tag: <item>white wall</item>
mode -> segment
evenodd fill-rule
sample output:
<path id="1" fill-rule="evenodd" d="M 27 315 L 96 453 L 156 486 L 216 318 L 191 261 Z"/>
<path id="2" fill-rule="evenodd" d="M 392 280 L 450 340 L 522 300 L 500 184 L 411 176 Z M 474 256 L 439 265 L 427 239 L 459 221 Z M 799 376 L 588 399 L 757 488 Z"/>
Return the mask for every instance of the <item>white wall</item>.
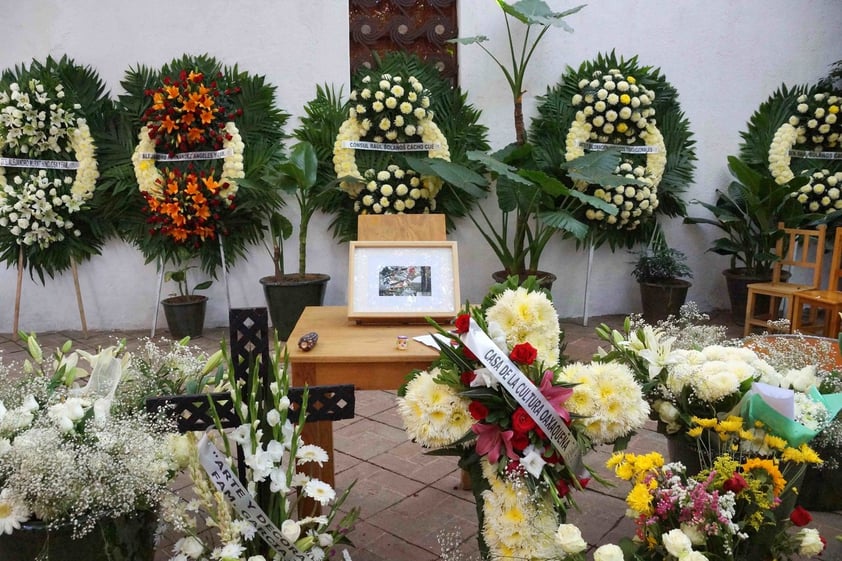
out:
<path id="1" fill-rule="evenodd" d="M 727 183 L 726 155 L 737 153 L 739 133 L 754 110 L 781 84 L 812 83 L 827 73 L 828 65 L 842 58 L 842 3 L 838 0 L 709 0 L 704 2 L 596 0 L 568 20 L 575 33 L 552 30 L 538 49 L 526 77 L 527 118 L 534 110 L 534 97 L 556 82 L 565 68 L 612 49 L 625 56 L 639 54 L 641 63 L 660 67 L 677 90 L 697 141 L 698 170 L 686 198 L 712 201 L 714 189 Z M 181 2 L 109 0 L 32 0 L 5 5 L 0 68 L 52 55 L 68 54 L 80 63 L 93 65 L 116 97 L 121 91 L 119 82 L 126 68 L 139 64 L 156 67 L 184 53 L 206 53 L 253 73 L 264 74 L 279 88 L 279 105 L 295 116 L 314 93 L 316 84 L 330 83 L 347 86 L 348 48 L 347 2 L 336 0 L 189 0 Z M 158 277 L 154 265 L 145 265 L 138 251 L 112 240 L 101 255 L 78 267 L 89 329 L 142 328 L 152 326 Z M 477 46 L 460 50 L 461 83 L 471 102 L 481 109 L 494 148 L 513 141 L 510 94 L 501 73 Z M 80 328 L 70 272 L 43 285 L 23 276 L 20 328 L 39 331 Z M 706 309 L 728 307 L 721 272 L 728 260 L 705 251 L 714 232 L 698 226 L 684 226 L 677 219 L 667 226 L 670 242 L 688 254 L 696 275 L 689 297 Z M 631 277 L 628 253 L 597 250 L 592 267 L 589 316 L 639 311 L 637 288 Z M 570 242 L 553 241 L 547 249 L 541 266 L 559 275 L 553 291 L 561 317 L 582 316 L 588 258 Z M 331 274 L 326 304 L 345 304 L 347 289 L 347 246 L 337 244 L 328 234 L 329 217 L 317 215 L 311 225 L 308 270 Z M 462 220 L 451 237 L 459 242 L 462 297 L 479 302 L 497 267 L 492 254 L 468 220 Z M 488 35 L 491 49 L 505 57 L 505 25 L 494 0 L 460 0 L 460 36 Z M 271 264 L 262 247 L 256 247 L 248 260 L 237 263 L 228 276 L 232 306 L 263 306 L 258 278 L 271 272 Z M 0 268 L 0 332 L 11 332 L 17 270 Z M 213 285 L 207 326 L 227 323 L 224 282 Z M 572 3 L 547 0 L 554 9 L 566 9 Z"/>

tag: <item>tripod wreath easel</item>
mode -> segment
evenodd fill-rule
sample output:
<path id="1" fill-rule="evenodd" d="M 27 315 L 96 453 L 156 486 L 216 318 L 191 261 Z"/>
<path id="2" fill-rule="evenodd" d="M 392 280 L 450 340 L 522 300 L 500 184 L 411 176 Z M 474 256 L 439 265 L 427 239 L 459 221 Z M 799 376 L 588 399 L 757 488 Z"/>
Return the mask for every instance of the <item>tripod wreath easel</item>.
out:
<path id="1" fill-rule="evenodd" d="M 23 246 L 20 246 L 18 255 L 16 291 L 13 320 L 12 335 L 13 340 L 18 340 L 19 325 L 21 302 L 23 271 L 25 267 L 25 256 Z M 88 338 L 88 333 L 86 317 L 79 279 L 76 260 L 71 258 L 71 270 L 73 278 L 77 304 L 80 316 L 80 320 L 82 331 L 84 338 Z"/>

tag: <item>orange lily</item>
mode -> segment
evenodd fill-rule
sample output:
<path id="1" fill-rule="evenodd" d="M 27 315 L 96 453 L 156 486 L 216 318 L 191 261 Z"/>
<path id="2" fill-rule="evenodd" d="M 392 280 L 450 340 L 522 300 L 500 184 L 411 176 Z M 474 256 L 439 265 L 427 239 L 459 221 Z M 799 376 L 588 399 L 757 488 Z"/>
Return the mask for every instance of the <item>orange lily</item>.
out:
<path id="1" fill-rule="evenodd" d="M 171 133 L 179 125 L 171 119 L 169 115 L 167 115 L 162 122 L 160 128 L 162 129 L 166 129 L 167 133 Z"/>
<path id="2" fill-rule="evenodd" d="M 175 85 L 171 85 L 169 86 L 165 86 L 164 89 L 168 95 L 169 100 L 170 99 L 174 99 L 178 97 L 180 93 L 179 87 Z"/>

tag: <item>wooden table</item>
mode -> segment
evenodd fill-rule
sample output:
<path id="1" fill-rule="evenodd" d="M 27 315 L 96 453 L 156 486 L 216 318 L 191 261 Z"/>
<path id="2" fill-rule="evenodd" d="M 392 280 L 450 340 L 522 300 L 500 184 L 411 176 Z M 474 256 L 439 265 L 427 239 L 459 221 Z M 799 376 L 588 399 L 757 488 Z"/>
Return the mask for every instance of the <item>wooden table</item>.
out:
<path id="1" fill-rule="evenodd" d="M 292 386 L 354 384 L 356 390 L 395 390 L 403 383 L 407 374 L 414 369 L 426 369 L 439 354 L 437 350 L 412 340 L 414 336 L 431 333 L 435 330 L 427 323 L 404 325 L 358 324 L 347 319 L 347 308 L 343 306 L 306 307 L 288 339 Z M 334 458 L 332 421 L 308 422 L 303 429 L 302 435 L 306 443 L 319 445 L 328 453 L 329 459 L 321 469 L 316 463 L 309 463 L 308 474 L 334 486 Z M 319 335 L 318 343 L 312 351 L 305 352 L 298 349 L 297 342 L 303 334 L 314 331 Z M 410 339 L 406 350 L 397 350 L 396 343 L 398 335 L 407 335 Z"/>

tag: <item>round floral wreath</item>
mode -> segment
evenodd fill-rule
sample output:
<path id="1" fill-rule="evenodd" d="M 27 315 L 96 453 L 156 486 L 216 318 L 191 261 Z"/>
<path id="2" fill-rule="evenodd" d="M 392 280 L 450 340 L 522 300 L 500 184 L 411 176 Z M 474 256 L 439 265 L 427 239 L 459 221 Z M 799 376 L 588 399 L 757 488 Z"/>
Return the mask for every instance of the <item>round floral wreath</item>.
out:
<path id="1" fill-rule="evenodd" d="M 553 87 L 540 99 L 538 117 L 533 121 L 529 139 L 536 145 L 536 156 L 547 169 L 557 169 L 561 164 L 582 156 L 589 147 L 603 149 L 595 144 L 622 147 L 623 153 L 615 174 L 639 180 L 644 185 L 628 185 L 609 188 L 581 183 L 574 183 L 579 190 L 600 198 L 618 208 L 616 217 L 591 207 L 583 209 L 583 218 L 592 225 L 591 238 L 597 246 L 607 241 L 611 246 L 631 246 L 648 238 L 645 226 L 658 213 L 672 216 L 685 214 L 685 205 L 681 195 L 692 178 L 695 158 L 689 126 L 677 102 L 677 93 L 656 68 L 638 66 L 637 57 L 625 60 L 611 53 L 584 63 L 577 69 L 568 67 L 559 84 Z"/>
<path id="2" fill-rule="evenodd" d="M 800 202 L 808 213 L 830 214 L 842 210 L 842 196 L 840 182 L 842 175 L 842 133 L 842 119 L 839 115 L 842 104 L 842 93 L 833 91 L 829 82 L 809 86 L 797 86 L 791 89 L 784 85 L 771 95 L 752 116 L 742 137 L 741 156 L 748 163 L 763 173 L 770 173 L 778 184 L 784 185 L 797 176 L 808 176 L 808 183 L 793 191 L 792 196 Z"/>
<path id="3" fill-rule="evenodd" d="M 100 119 L 107 113 L 108 102 L 101 80 L 89 67 L 82 67 L 65 57 L 59 61 L 49 58 L 44 62 L 33 61 L 29 68 L 23 66 L 4 72 L 0 81 L 0 157 L 12 160 L 0 169 L 0 259 L 10 264 L 16 262 L 21 252 L 29 269 L 44 280 L 44 272 L 51 276 L 99 252 L 107 227 L 96 226 L 92 211 L 99 173 L 96 155 L 97 147 L 88 121 Z"/>
<path id="4" fill-rule="evenodd" d="M 395 164 L 390 164 L 385 171 L 369 167 L 363 176 L 360 172 L 356 160 L 356 149 L 347 144 L 366 140 L 374 143 L 395 142 L 411 143 L 416 142 L 434 145 L 427 152 L 428 157 L 451 160 L 447 140 L 433 120 L 435 114 L 430 109 L 430 93 L 415 76 L 402 76 L 385 73 L 379 76 L 365 75 L 361 81 L 361 88 L 351 91 L 349 117 L 341 126 L 334 147 L 334 164 L 337 177 L 356 178 L 360 181 L 343 180 L 339 186 L 355 200 L 354 210 L 361 214 L 374 214 L 416 212 L 429 212 L 436 209 L 435 198 L 442 186 L 442 180 L 435 176 L 422 175 L 419 179 L 421 185 L 392 184 L 383 182 L 402 177 L 406 171 L 398 169 L 399 176 L 392 176 Z"/>
<path id="5" fill-rule="evenodd" d="M 355 177 L 360 181 L 346 181 L 345 190 L 338 188 L 324 198 L 321 209 L 335 216 L 331 226 L 335 237 L 344 241 L 355 239 L 358 216 L 366 202 L 377 203 L 388 202 L 390 208 L 401 207 L 399 201 L 413 212 L 434 211 L 445 215 L 450 229 L 455 219 L 470 212 L 477 199 L 436 178 L 423 178 L 408 167 L 397 152 L 354 150 L 341 145 L 346 141 L 374 141 L 378 135 L 385 141 L 408 141 L 439 145 L 438 149 L 410 153 L 439 158 L 449 153 L 449 159 L 478 170 L 479 165 L 465 157 L 469 151 L 487 151 L 486 128 L 479 124 L 480 112 L 466 102 L 466 94 L 449 82 L 433 65 L 423 61 L 415 55 L 403 52 L 391 52 L 375 59 L 373 69 L 361 68 L 352 78 L 356 98 L 342 102 L 335 93 L 323 88 L 317 88 L 317 97 L 307 104 L 301 126 L 294 132 L 297 139 L 311 142 L 319 155 L 319 172 L 321 180 L 327 182 L 338 178 Z M 417 95 L 411 112 L 403 113 L 396 96 L 393 109 L 385 91 L 380 89 L 381 78 L 385 75 L 390 84 L 388 92 L 397 84 L 406 98 L 411 90 Z M 376 114 L 382 116 L 376 121 L 369 116 L 368 137 L 363 129 L 366 116 Z M 392 127 L 380 128 L 382 117 L 387 115 Z M 422 91 L 415 91 L 416 85 L 410 85 L 409 76 L 414 76 Z M 373 106 L 375 101 L 381 101 L 384 107 L 378 112 Z M 368 85 L 371 97 L 364 99 L 362 93 Z M 415 113 L 419 105 L 425 113 L 419 118 Z M 421 106 L 425 94 L 429 100 L 429 107 Z M 376 91 L 383 91 L 383 100 L 377 100 Z M 418 186 L 411 185 L 413 177 L 422 183 Z M 435 114 L 435 121 L 429 119 L 430 113 Z M 405 186 L 409 195 L 401 195 Z M 361 115 L 358 104 L 366 111 Z M 384 178 L 387 170 L 391 177 Z"/>
<path id="6" fill-rule="evenodd" d="M 137 245 L 148 260 L 178 263 L 188 255 L 198 256 L 205 271 L 213 274 L 221 263 L 220 242 L 228 265 L 245 254 L 247 246 L 260 241 L 266 216 L 279 204 L 278 192 L 264 177 L 263 169 L 281 158 L 282 128 L 288 116 L 275 107 L 275 89 L 260 76 L 250 76 L 233 68 L 223 67 L 215 58 L 204 56 L 183 56 L 157 70 L 140 67 L 128 71 L 123 82 L 128 94 L 120 97 L 121 133 L 133 137 L 130 173 L 125 166 L 109 170 L 110 188 L 117 194 L 126 194 L 122 210 L 128 217 L 122 235 Z M 124 155 L 125 141 L 111 147 Z M 247 144 L 249 157 L 244 158 Z"/>

